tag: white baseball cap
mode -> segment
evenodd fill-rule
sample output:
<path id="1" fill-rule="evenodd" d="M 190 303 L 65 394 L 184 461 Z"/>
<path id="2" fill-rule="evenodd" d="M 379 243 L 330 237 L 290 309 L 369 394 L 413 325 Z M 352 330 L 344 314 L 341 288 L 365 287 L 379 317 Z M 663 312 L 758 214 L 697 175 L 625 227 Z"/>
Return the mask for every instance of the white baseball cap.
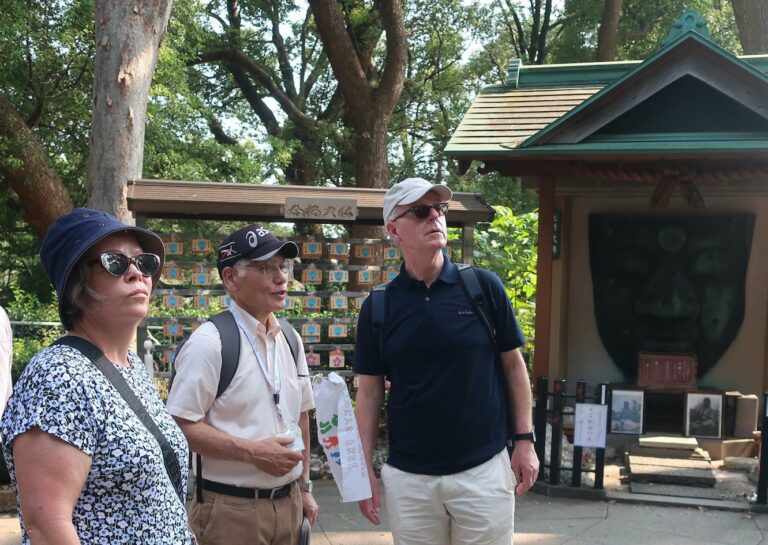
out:
<path id="1" fill-rule="evenodd" d="M 453 193 L 447 186 L 439 184 L 433 184 L 422 178 L 415 177 L 405 179 L 394 185 L 386 192 L 383 202 L 383 216 L 385 225 L 386 225 L 397 206 L 409 204 L 416 202 L 426 194 L 431 191 L 435 191 L 443 201 L 449 201 L 452 197 Z"/>

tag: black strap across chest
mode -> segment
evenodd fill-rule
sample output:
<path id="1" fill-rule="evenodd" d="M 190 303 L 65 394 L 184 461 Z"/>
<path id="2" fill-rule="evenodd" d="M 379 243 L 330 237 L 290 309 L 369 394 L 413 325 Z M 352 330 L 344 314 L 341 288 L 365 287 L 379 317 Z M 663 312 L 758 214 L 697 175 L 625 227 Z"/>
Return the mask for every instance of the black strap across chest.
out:
<path id="1" fill-rule="evenodd" d="M 117 369 L 104 355 L 99 348 L 83 338 L 72 336 L 66 336 L 57 340 L 54 344 L 69 346 L 79 351 L 91 360 L 94 364 L 106 377 L 127 403 L 150 433 L 155 437 L 161 449 L 166 471 L 180 500 L 184 504 L 184 497 L 181 472 L 178 458 L 165 436 L 148 413 L 143 405 Z"/>

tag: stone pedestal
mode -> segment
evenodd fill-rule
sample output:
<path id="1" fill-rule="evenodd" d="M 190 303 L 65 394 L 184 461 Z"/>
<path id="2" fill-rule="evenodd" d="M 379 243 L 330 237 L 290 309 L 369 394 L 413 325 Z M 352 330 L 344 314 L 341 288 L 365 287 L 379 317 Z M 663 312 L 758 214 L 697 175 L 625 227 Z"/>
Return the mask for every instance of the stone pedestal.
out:
<path id="1" fill-rule="evenodd" d="M 757 424 L 759 405 L 759 398 L 755 395 L 742 395 L 737 399 L 736 408 L 736 414 L 734 430 L 734 437 L 742 439 L 752 438 L 753 431 L 757 430 Z"/>

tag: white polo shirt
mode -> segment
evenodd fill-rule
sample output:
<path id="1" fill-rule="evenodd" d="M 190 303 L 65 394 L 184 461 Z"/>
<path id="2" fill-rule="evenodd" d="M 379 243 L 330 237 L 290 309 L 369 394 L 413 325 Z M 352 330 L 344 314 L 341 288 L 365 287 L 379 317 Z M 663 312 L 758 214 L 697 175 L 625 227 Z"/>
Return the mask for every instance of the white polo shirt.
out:
<path id="1" fill-rule="evenodd" d="M 0 305 L 0 416 L 2 415 L 8 399 L 12 392 L 12 387 L 11 372 L 13 356 L 12 331 L 10 321 L 4 309 Z"/>
<path id="2" fill-rule="evenodd" d="M 195 422 L 202 420 L 213 427 L 234 436 L 256 440 L 272 436 L 278 428 L 279 420 L 270 387 L 245 334 L 239 330 L 241 344 L 238 368 L 229 386 L 217 400 L 216 395 L 221 369 L 221 339 L 215 326 L 209 321 L 199 327 L 189 338 L 176 358 L 176 376 L 167 404 L 168 411 L 173 415 Z M 298 359 L 295 365 L 288 344 L 275 317 L 270 314 L 267 327 L 232 302 L 232 308 L 241 324 L 251 331 L 262 358 L 266 357 L 267 372 L 274 378 L 275 365 L 279 365 L 281 385 L 279 407 L 286 423 L 298 423 L 301 412 L 313 409 L 314 401 L 307 365 L 300 337 Z M 284 485 L 300 477 L 303 464 L 298 464 L 290 473 L 277 478 L 248 463 L 203 457 L 203 477 L 208 480 L 236 486 L 254 488 L 272 488 Z"/>

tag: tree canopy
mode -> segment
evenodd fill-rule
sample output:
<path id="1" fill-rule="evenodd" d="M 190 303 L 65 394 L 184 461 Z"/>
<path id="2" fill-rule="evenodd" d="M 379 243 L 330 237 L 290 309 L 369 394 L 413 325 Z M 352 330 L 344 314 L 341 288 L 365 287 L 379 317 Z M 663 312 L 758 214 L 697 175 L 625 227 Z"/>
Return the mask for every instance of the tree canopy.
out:
<path id="1" fill-rule="evenodd" d="M 525 64 L 595 61 L 606 2 L 602 0 L 529 1 L 387 0 L 314 1 L 308 4 L 276 0 L 243 1 L 233 0 L 176 0 L 159 56 L 147 106 L 142 175 L 155 178 L 332 185 L 353 185 L 366 177 L 359 155 L 369 131 L 386 118 L 384 161 L 388 171 L 377 185 L 415 174 L 448 183 L 455 189 L 481 192 L 491 203 L 507 205 L 520 214 L 533 210 L 536 201 L 521 191 L 517 181 L 471 171 L 459 177 L 455 164 L 442 150 L 481 84 L 504 82 L 510 59 L 521 58 Z M 0 22 L 0 51 L 5 65 L 0 77 L 0 194 L 7 205 L 0 210 L 0 223 L 11 236 L 0 241 L 0 304 L 12 297 L 13 287 L 30 288 L 45 297 L 47 287 L 36 262 L 37 242 L 27 210 L 57 212 L 53 206 L 83 205 L 86 200 L 85 179 L 90 147 L 95 61 L 94 0 L 6 0 Z M 616 59 L 643 59 L 659 47 L 673 19 L 685 9 L 697 9 L 707 21 L 714 40 L 734 52 L 762 47 L 749 22 L 762 20 L 762 11 L 748 12 L 752 4 L 737 0 L 622 0 L 616 24 Z M 31 173 L 46 173 L 54 185 L 63 188 L 61 198 L 30 197 L 18 192 Z M 389 80 L 401 87 L 388 110 L 366 117 Z M 326 44 L 334 42 L 319 14 L 334 15 L 337 35 L 348 45 L 333 54 Z M 399 16 L 408 45 L 405 57 L 397 48 Z M 397 65 L 402 77 L 386 68 Z"/>

